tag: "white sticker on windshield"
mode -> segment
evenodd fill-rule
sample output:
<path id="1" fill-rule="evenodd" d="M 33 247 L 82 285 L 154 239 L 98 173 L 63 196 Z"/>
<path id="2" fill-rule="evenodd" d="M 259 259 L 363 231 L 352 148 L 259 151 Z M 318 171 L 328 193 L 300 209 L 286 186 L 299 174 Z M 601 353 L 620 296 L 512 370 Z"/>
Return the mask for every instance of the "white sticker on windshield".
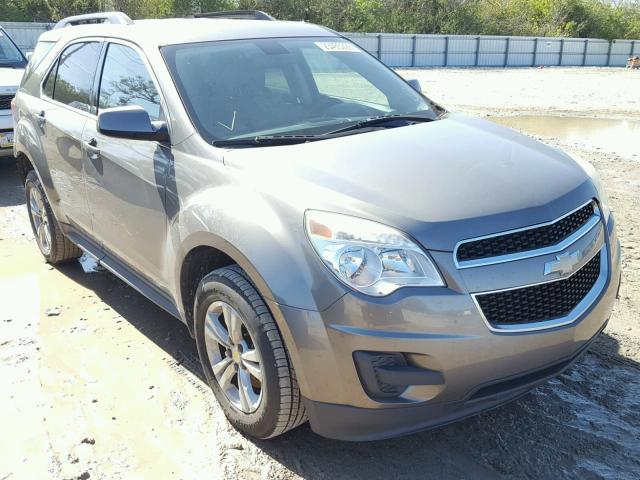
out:
<path id="1" fill-rule="evenodd" d="M 361 51 L 353 44 L 348 42 L 315 42 L 315 45 L 324 51 L 331 52 L 357 52 Z"/>

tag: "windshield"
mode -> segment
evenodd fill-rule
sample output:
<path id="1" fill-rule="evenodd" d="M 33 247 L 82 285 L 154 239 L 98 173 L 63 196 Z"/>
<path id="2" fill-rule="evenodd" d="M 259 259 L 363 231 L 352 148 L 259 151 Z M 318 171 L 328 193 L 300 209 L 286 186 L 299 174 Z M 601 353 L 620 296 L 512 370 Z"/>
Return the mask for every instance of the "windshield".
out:
<path id="1" fill-rule="evenodd" d="M 5 67 L 24 68 L 26 65 L 26 60 L 20 51 L 3 30 L 0 30 L 0 67 Z"/>
<path id="2" fill-rule="evenodd" d="M 315 38 L 278 38 L 223 41 L 175 45 L 161 48 L 163 55 L 191 118 L 202 137 L 209 142 L 265 135 L 322 135 L 371 117 L 413 114 L 435 119 L 436 113 L 428 100 L 417 92 L 393 72 L 352 43 L 337 37 Z"/>

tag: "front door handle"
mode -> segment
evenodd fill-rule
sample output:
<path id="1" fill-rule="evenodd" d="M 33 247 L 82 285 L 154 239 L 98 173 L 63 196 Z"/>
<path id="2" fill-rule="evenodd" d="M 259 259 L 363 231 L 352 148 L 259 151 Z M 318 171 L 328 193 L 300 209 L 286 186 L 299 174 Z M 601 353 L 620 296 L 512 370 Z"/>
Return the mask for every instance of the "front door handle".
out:
<path id="1" fill-rule="evenodd" d="M 87 152 L 88 158 L 93 161 L 99 160 L 100 154 L 100 150 L 98 147 L 98 141 L 94 138 L 92 138 L 88 141 L 84 142 L 85 148 Z"/>

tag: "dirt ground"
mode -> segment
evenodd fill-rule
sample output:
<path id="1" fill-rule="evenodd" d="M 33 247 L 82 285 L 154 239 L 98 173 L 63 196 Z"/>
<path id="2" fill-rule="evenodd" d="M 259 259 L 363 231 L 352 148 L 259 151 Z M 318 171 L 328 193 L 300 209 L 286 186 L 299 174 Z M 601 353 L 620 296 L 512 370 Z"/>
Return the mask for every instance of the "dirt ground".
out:
<path id="1" fill-rule="evenodd" d="M 618 118 L 626 119 L 640 117 L 640 71 L 615 68 L 580 68 L 471 69 L 410 69 L 397 71 L 404 77 L 418 79 L 427 95 L 451 109 L 484 115 L 501 115 L 531 113 Z"/>
<path id="2" fill-rule="evenodd" d="M 433 478 L 437 479 L 572 478 L 639 479 L 640 475 L 640 253 L 638 214 L 640 210 L 640 161 L 574 143 L 566 146 L 551 138 L 547 140 L 596 164 L 607 188 L 623 248 L 623 279 L 621 295 L 608 327 L 587 355 L 566 373 L 511 404 L 445 428 L 381 442 L 355 444 L 328 440 L 314 435 L 306 425 L 268 443 L 244 437 L 230 427 L 202 379 L 193 343 L 184 326 L 107 272 L 85 273 L 79 263 L 53 268 L 42 261 L 29 228 L 23 193 L 11 161 L 0 161 L 0 446 L 0 480 L 29 479 L 324 479 Z M 630 88 L 630 78 L 638 84 L 640 76 L 621 69 L 528 69 L 524 70 L 432 70 L 401 72 L 421 79 L 426 92 L 449 108 L 483 114 L 563 112 L 572 115 L 598 115 L 640 118 L 640 88 Z"/>

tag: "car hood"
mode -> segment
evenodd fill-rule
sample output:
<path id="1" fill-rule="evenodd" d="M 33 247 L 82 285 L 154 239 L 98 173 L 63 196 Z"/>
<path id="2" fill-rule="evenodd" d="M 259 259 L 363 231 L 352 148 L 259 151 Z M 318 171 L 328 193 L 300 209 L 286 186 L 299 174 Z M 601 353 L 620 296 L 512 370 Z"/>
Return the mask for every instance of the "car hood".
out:
<path id="1" fill-rule="evenodd" d="M 411 235 L 429 249 L 451 251 L 459 240 L 554 220 L 596 196 L 595 188 L 589 176 L 580 165 L 562 152 L 509 129 L 481 119 L 460 114 L 450 114 L 441 120 L 404 127 L 383 130 L 297 145 L 229 150 L 224 155 L 225 164 L 242 170 L 243 178 L 253 178 L 255 187 L 272 196 L 275 202 L 285 202 L 300 210 L 323 209 L 372 219 L 400 229 Z"/>
<path id="2" fill-rule="evenodd" d="M 24 71 L 24 69 L 0 67 L 0 94 L 16 93 L 15 92 L 20 84 Z"/>

